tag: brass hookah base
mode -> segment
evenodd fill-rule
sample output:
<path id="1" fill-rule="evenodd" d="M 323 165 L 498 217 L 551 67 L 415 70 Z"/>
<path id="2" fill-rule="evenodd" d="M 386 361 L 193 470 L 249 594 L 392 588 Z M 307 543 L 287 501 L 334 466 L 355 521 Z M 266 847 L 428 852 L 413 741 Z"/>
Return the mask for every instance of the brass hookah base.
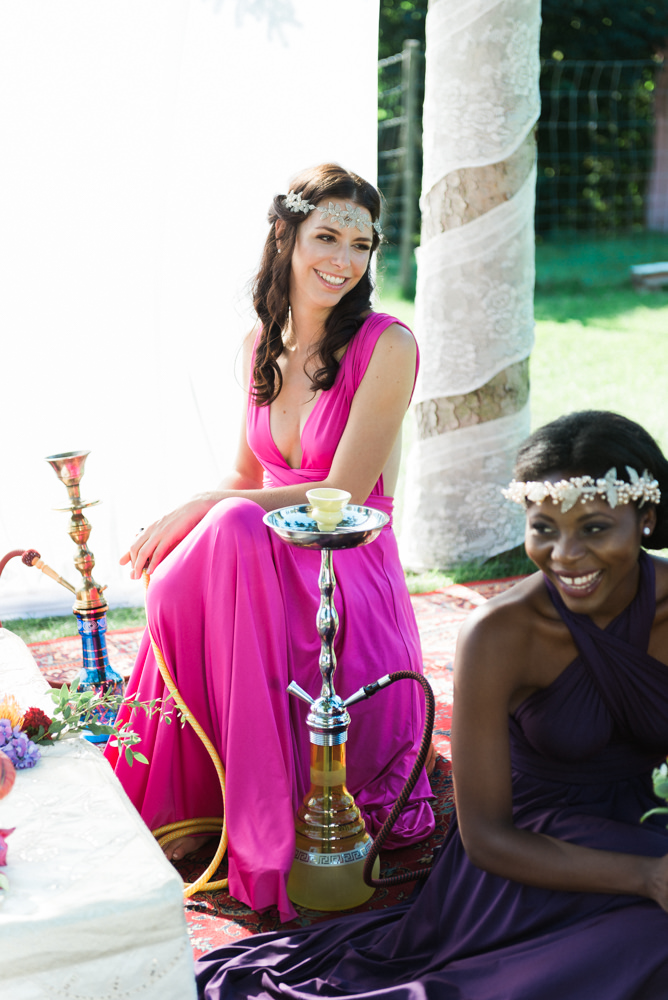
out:
<path id="1" fill-rule="evenodd" d="M 320 699 L 314 703 L 307 723 L 310 731 L 310 788 L 297 813 L 295 824 L 295 854 L 287 885 L 288 896 L 293 902 L 311 909 L 342 910 L 358 906 L 367 901 L 376 890 L 364 882 L 363 873 L 366 858 L 372 846 L 372 840 L 366 830 L 360 811 L 346 786 L 345 744 L 349 714 L 335 695 L 333 701 L 340 703 L 343 732 L 338 726 L 325 732 L 316 725 Z M 324 745 L 316 741 L 329 738 L 342 740 L 331 745 Z M 376 858 L 373 873 L 378 878 L 380 861 Z"/>

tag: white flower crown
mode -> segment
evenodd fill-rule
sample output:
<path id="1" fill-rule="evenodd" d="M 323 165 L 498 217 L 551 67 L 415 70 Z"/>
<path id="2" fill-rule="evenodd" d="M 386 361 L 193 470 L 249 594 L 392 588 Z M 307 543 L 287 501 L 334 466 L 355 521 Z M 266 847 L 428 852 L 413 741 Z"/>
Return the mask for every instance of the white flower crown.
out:
<path id="1" fill-rule="evenodd" d="M 378 221 L 371 221 L 369 213 L 358 206 L 345 202 L 345 208 L 335 205 L 330 201 L 327 207 L 314 205 L 302 198 L 301 193 L 290 191 L 283 201 L 283 205 L 295 213 L 300 212 L 306 214 L 317 208 L 321 214 L 321 221 L 330 218 L 343 228 L 355 226 L 361 233 L 366 228 L 373 228 L 380 237 L 382 237 L 382 229 Z"/>
<path id="2" fill-rule="evenodd" d="M 603 478 L 594 479 L 590 476 L 574 477 L 556 482 L 524 482 L 513 480 L 501 493 L 509 500 L 524 505 L 529 502 L 540 504 L 548 497 L 556 503 L 561 502 L 561 512 L 568 512 L 579 500 L 582 504 L 601 495 L 612 508 L 640 500 L 639 507 L 647 503 L 659 504 L 661 493 L 658 483 L 646 469 L 640 477 L 635 469 L 625 466 L 631 482 L 617 479 L 616 467 L 610 468 Z"/>

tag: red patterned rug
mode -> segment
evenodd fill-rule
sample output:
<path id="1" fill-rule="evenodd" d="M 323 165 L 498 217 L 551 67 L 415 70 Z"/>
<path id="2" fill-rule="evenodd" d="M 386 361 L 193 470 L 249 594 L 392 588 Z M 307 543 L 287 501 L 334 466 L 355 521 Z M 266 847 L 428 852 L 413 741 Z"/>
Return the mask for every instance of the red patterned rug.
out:
<path id="1" fill-rule="evenodd" d="M 443 590 L 411 596 L 421 637 L 425 672 L 433 688 L 436 700 L 434 742 L 438 752 L 437 764 L 431 779 L 437 828 L 432 837 L 409 848 L 385 852 L 381 860 L 381 877 L 409 872 L 429 863 L 435 849 L 443 840 L 453 808 L 453 798 L 450 771 L 450 737 L 452 690 L 452 664 L 457 633 L 464 619 L 476 606 L 513 585 L 519 578 L 451 586 Z M 200 893 L 185 902 L 186 917 L 195 957 L 230 941 L 281 927 L 294 928 L 330 919 L 337 914 L 311 911 L 298 906 L 298 919 L 281 926 L 275 908 L 257 914 L 223 891 Z M 30 644 L 30 649 L 46 679 L 53 686 L 71 682 L 82 667 L 80 638 L 76 636 Z M 138 648 L 143 628 L 131 628 L 106 633 L 110 664 L 122 675 L 128 676 Z M 407 882 L 402 885 L 376 891 L 370 900 L 355 912 L 385 908 L 407 898 L 413 890 L 414 882 Z M 203 872 L 213 855 L 215 845 L 210 844 L 176 866 L 185 882 L 193 881 Z M 223 879 L 227 873 L 225 860 L 214 878 Z"/>

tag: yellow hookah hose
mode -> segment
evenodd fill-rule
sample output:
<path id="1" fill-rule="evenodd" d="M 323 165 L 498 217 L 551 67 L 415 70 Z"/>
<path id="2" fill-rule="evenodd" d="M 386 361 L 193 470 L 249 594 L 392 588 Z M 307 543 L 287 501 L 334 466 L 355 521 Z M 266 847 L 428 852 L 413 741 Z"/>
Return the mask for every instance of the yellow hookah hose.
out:
<path id="1" fill-rule="evenodd" d="M 180 837 L 206 833 L 220 833 L 220 841 L 214 857 L 202 875 L 194 883 L 184 884 L 184 894 L 187 899 L 199 891 L 212 891 L 228 888 L 228 879 L 210 881 L 210 876 L 216 871 L 226 852 L 228 843 L 225 800 L 226 796 L 226 781 L 224 768 L 215 748 L 198 722 L 192 714 L 183 700 L 171 675 L 163 655 L 152 634 L 147 617 L 147 626 L 152 647 L 162 678 L 183 718 L 189 722 L 203 743 L 209 754 L 216 770 L 221 788 L 223 803 L 223 817 L 205 817 L 180 821 L 162 826 L 152 832 L 161 848 Z M 149 575 L 144 571 L 143 576 L 146 591 L 150 581 Z"/>

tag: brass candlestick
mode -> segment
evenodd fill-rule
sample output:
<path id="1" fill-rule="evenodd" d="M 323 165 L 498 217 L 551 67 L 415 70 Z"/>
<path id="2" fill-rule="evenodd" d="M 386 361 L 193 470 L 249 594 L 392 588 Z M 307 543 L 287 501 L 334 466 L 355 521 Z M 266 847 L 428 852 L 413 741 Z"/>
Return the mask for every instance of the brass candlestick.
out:
<path id="1" fill-rule="evenodd" d="M 83 586 L 75 591 L 76 598 L 73 608 L 82 642 L 83 652 L 83 666 L 79 677 L 78 690 L 94 690 L 99 693 L 111 693 L 123 697 L 123 678 L 109 665 L 106 643 L 106 613 L 109 605 L 103 595 L 104 588 L 93 579 L 92 575 L 95 559 L 87 544 L 92 528 L 82 511 L 100 501 L 82 501 L 80 493 L 80 483 L 89 451 L 63 453 L 47 456 L 47 460 L 67 489 L 70 502 L 68 507 L 57 509 L 71 513 L 69 535 L 77 546 L 77 554 L 73 560 L 83 579 Z M 112 723 L 116 713 L 109 710 L 99 722 Z M 106 742 L 107 736 L 88 737 L 92 742 Z"/>

